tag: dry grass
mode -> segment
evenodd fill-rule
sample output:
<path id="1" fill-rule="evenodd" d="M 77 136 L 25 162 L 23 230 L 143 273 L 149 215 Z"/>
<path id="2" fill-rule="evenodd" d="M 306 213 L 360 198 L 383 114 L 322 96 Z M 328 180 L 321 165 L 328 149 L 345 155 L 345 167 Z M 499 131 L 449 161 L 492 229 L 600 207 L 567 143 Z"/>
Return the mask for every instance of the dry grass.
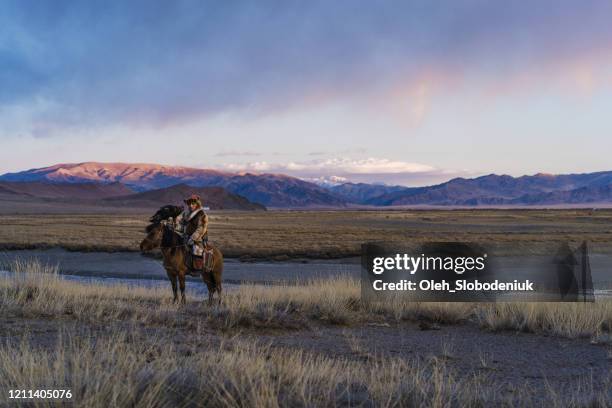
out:
<path id="1" fill-rule="evenodd" d="M 260 342 L 228 339 L 220 344 L 188 348 L 176 346 L 176 339 L 142 332 L 143 326 L 181 327 L 181 332 L 199 336 L 201 324 L 221 330 L 250 327 L 289 329 L 313 323 L 350 325 L 383 320 L 392 324 L 401 320 L 429 320 L 448 324 L 477 319 L 485 328 L 540 331 L 563 336 L 582 336 L 608 329 L 612 315 L 612 304 L 499 304 L 413 303 L 361 304 L 358 283 L 352 280 L 312 281 L 296 287 L 243 286 L 229 294 L 220 308 L 201 307 L 190 297 L 188 307 L 182 309 L 170 303 L 169 289 L 152 289 L 81 284 L 62 280 L 55 269 L 37 263 L 15 264 L 16 276 L 0 279 L 0 315 L 27 318 L 49 318 L 109 325 L 109 330 L 89 334 L 64 332 L 56 343 L 43 347 L 35 345 L 27 337 L 0 345 L 0 406 L 8 403 L 6 390 L 17 388 L 70 388 L 74 395 L 72 405 L 88 407 L 129 406 L 137 407 L 232 406 L 274 407 L 279 406 L 430 406 L 435 407 L 543 404 L 521 389 L 511 395 L 503 394 L 482 375 L 457 373 L 448 363 L 456 352 L 452 343 L 442 344 L 443 358 L 417 359 L 391 358 L 367 354 L 355 338 L 346 338 L 357 353 L 354 359 L 321 355 L 293 349 L 274 348 Z M 606 390 L 598 391 L 586 377 L 569 400 L 557 390 L 549 389 L 545 397 L 546 406 L 605 406 L 612 402 Z M 46 401 L 35 401 L 34 406 L 50 406 Z"/>
<path id="2" fill-rule="evenodd" d="M 137 320 L 151 323 L 165 319 L 170 320 L 177 307 L 171 304 L 171 298 L 168 291 L 161 288 L 148 288 L 136 286 L 114 285 L 92 285 L 67 281 L 61 278 L 54 267 L 41 264 L 36 261 L 30 261 L 26 264 L 18 261 L 13 264 L 12 271 L 16 272 L 13 276 L 0 280 L 0 306 L 4 312 L 24 317 L 71 317 L 82 321 L 93 322 L 124 320 Z"/>
<path id="3" fill-rule="evenodd" d="M 612 300 L 584 304 L 572 303 L 432 303 L 398 301 L 369 303 L 361 301 L 359 281 L 347 278 L 303 282 L 297 286 L 272 286 L 242 285 L 237 289 L 226 294 L 221 307 L 200 307 L 200 300 L 189 297 L 188 302 L 199 306 L 188 308 L 177 318 L 176 313 L 178 305 L 172 305 L 169 287 L 149 288 L 118 285 L 92 285 L 62 280 L 54 268 L 31 262 L 27 264 L 16 263 L 12 269 L 17 272 L 13 277 L 0 279 L 0 308 L 24 316 L 70 316 L 77 319 L 90 322 L 125 320 L 157 324 L 192 325 L 194 318 L 204 319 L 216 328 L 225 330 L 239 328 L 298 329 L 308 327 L 312 322 L 348 326 L 376 322 L 397 323 L 403 321 L 422 321 L 441 324 L 457 324 L 470 321 L 476 322 L 483 328 L 493 330 L 516 330 L 543 333 L 564 337 L 592 337 L 612 330 Z"/>
<path id="4" fill-rule="evenodd" d="M 572 338 L 597 336 L 601 331 L 612 331 L 612 301 L 608 300 L 594 303 L 508 303 L 484 304 L 477 308 L 476 313 L 481 326 L 494 330 L 517 330 L 529 332 L 541 332 L 558 336 Z"/>
<path id="5" fill-rule="evenodd" d="M 281 259 L 292 257 L 327 258 L 359 255 L 361 243 L 372 241 L 386 241 L 401 242 L 405 245 L 434 241 L 473 241 L 500 244 L 511 242 L 517 251 L 533 251 L 543 242 L 577 241 L 590 240 L 592 250 L 610 251 L 612 239 L 608 227 L 612 222 L 612 209 L 593 212 L 586 210 L 403 210 L 397 211 L 304 211 L 232 212 L 210 212 L 210 237 L 229 257 L 265 257 Z M 97 215 L 69 214 L 47 214 L 43 215 L 0 215 L 0 249 L 36 248 L 60 246 L 70 250 L 137 251 L 149 214 L 101 214 Z"/>
<path id="6" fill-rule="evenodd" d="M 495 397 L 491 392 L 481 392 L 483 379 L 476 377 L 461 379 L 441 362 L 413 363 L 405 360 L 378 358 L 360 362 L 324 357 L 298 351 L 286 351 L 255 343 L 231 342 L 212 349 L 191 350 L 187 353 L 171 346 L 162 339 L 129 338 L 126 334 L 116 332 L 104 337 L 62 335 L 55 348 L 48 350 L 35 349 L 25 340 L 15 345 L 7 345 L 0 350 L 0 390 L 14 389 L 18 384 L 32 389 L 71 388 L 75 407 L 171 407 L 194 406 L 229 407 L 264 407 L 361 406 L 479 406 Z M 47 406 L 46 402 L 36 400 L 34 406 Z M 6 395 L 0 396 L 0 404 Z"/>

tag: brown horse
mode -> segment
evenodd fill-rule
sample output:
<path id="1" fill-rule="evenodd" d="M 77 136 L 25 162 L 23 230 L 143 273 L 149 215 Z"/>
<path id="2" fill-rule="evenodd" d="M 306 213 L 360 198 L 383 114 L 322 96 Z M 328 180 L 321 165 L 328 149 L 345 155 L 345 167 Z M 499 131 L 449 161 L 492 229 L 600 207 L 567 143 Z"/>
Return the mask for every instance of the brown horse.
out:
<path id="1" fill-rule="evenodd" d="M 146 228 L 147 235 L 140 244 L 140 248 L 142 252 L 149 251 L 156 248 L 160 248 L 163 256 L 163 265 L 171 282 L 175 303 L 178 299 L 177 292 L 177 279 L 181 294 L 181 301 L 184 305 L 186 301 L 185 294 L 185 277 L 188 271 L 185 261 L 188 249 L 185 244 L 183 238 L 166 221 L 155 219 L 155 216 L 151 218 L 152 223 Z M 208 301 L 209 305 L 212 304 L 214 292 L 218 292 L 218 302 L 221 302 L 222 287 L 223 255 L 216 247 L 213 247 L 213 254 L 212 267 L 210 271 L 206 271 L 201 274 L 202 278 L 208 289 L 209 294 Z"/>

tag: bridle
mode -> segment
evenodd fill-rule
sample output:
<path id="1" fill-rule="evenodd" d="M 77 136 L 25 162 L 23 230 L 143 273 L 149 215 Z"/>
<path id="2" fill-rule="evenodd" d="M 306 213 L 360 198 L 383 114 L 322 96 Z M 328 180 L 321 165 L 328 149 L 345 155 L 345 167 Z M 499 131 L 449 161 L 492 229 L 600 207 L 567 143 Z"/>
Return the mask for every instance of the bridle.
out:
<path id="1" fill-rule="evenodd" d="M 182 234 L 174 228 L 174 224 L 173 222 L 171 227 L 168 223 L 164 221 L 161 222 L 161 223 L 164 229 L 168 229 L 173 233 L 177 234 L 180 238 L 183 238 Z M 170 246 L 164 246 L 160 245 L 160 249 L 169 249 L 183 247 L 187 248 L 187 244 L 183 239 L 183 243 L 178 245 Z"/>
<path id="2" fill-rule="evenodd" d="M 160 221 L 159 223 L 164 230 L 168 229 L 171 232 L 176 234 L 180 237 L 182 238 L 182 234 L 174 228 L 174 224 L 173 222 L 171 227 L 167 221 Z M 187 244 L 188 243 L 184 242 L 182 244 L 170 246 L 164 246 L 160 244 L 159 248 L 162 249 L 170 249 L 183 247 L 187 248 Z M 163 234 L 161 239 L 163 243 Z M 144 238 L 150 241 L 152 241 L 148 238 Z"/>

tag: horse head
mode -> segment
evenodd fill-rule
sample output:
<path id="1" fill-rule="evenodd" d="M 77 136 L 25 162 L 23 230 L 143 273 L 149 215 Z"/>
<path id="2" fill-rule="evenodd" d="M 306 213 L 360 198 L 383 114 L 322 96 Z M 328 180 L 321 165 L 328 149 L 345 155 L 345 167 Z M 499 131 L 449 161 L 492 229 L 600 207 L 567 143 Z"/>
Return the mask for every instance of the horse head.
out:
<path id="1" fill-rule="evenodd" d="M 141 252 L 145 252 L 160 247 L 162 242 L 163 232 L 165 226 L 163 222 L 154 222 L 146 227 L 145 231 L 147 235 L 140 244 L 140 248 Z"/>

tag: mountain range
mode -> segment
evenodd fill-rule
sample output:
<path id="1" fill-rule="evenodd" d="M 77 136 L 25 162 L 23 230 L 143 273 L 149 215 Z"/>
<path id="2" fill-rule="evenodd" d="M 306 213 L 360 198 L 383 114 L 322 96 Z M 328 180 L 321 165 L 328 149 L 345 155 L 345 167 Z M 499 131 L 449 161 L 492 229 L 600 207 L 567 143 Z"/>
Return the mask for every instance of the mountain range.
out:
<path id="1" fill-rule="evenodd" d="M 169 187 L 179 184 L 184 184 L 195 187 L 222 187 L 232 193 L 241 195 L 254 202 L 267 206 L 277 207 L 342 206 L 347 203 L 323 187 L 289 176 L 273 174 L 243 174 L 224 172 L 215 170 L 147 164 L 86 162 L 74 164 L 60 164 L 44 168 L 28 170 L 16 173 L 8 173 L 0 176 L 0 181 L 25 182 L 70 183 L 120 183 L 135 191 L 141 192 Z"/>
<path id="2" fill-rule="evenodd" d="M 424 205 L 447 206 L 510 206 L 581 204 L 597 204 L 612 203 L 612 171 L 578 174 L 554 175 L 542 173 L 518 177 L 492 174 L 474 178 L 456 178 L 440 184 L 423 187 L 411 187 L 361 183 L 318 184 L 282 174 L 261 174 L 224 172 L 216 170 L 146 164 L 85 162 L 74 164 L 60 164 L 48 167 L 0 175 L 0 198 L 15 193 L 51 199 L 74 197 L 119 205 L 152 205 L 163 201 L 176 202 L 194 190 L 219 198 L 215 205 L 222 208 L 260 209 L 264 207 L 299 208 L 366 206 L 415 206 Z M 200 190 L 213 187 L 217 190 Z"/>
<path id="3" fill-rule="evenodd" d="M 436 205 L 468 206 L 487 205 L 541 205 L 560 204 L 601 203 L 612 202 L 612 196 L 609 189 L 612 184 L 612 171 L 581 174 L 555 175 L 541 173 L 531 176 L 514 177 L 506 175 L 498 175 L 492 174 L 471 179 L 457 178 L 434 186 L 400 189 L 365 199 L 364 204 L 383 206 Z"/>

